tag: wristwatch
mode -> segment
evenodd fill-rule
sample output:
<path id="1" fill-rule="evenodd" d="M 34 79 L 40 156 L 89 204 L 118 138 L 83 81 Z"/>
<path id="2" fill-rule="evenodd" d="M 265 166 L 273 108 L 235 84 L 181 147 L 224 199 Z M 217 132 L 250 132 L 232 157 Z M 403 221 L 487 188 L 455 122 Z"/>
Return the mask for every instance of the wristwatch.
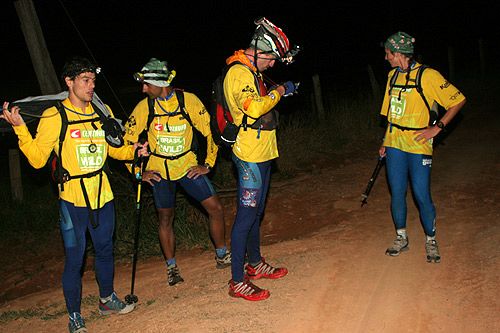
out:
<path id="1" fill-rule="evenodd" d="M 439 121 L 436 125 L 437 127 L 443 130 L 445 129 L 445 124 L 443 122 Z"/>
<path id="2" fill-rule="evenodd" d="M 207 163 L 206 162 L 203 166 L 209 170 L 210 172 L 211 170 L 211 166 Z"/>

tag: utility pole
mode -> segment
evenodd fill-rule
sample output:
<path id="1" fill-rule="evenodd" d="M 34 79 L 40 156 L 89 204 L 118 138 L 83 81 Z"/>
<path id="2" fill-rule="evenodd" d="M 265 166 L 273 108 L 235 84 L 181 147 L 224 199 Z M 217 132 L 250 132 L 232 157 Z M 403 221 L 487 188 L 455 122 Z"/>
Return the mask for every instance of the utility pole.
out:
<path id="1" fill-rule="evenodd" d="M 39 84 L 42 94 L 54 94 L 60 92 L 61 88 L 48 51 L 38 17 L 32 0 L 17 0 L 13 2 L 21 24 L 21 27 Z M 20 171 L 19 150 L 17 148 L 9 150 L 9 163 L 11 182 L 11 189 L 14 201 L 22 202 L 23 198 L 21 170 Z"/>
<path id="2" fill-rule="evenodd" d="M 54 69 L 49 52 L 48 52 L 43 34 L 37 14 L 32 0 L 16 0 L 14 3 L 18 16 L 20 20 L 21 26 L 34 68 L 41 90 L 42 94 L 55 94 L 60 92 L 61 88 Z"/>

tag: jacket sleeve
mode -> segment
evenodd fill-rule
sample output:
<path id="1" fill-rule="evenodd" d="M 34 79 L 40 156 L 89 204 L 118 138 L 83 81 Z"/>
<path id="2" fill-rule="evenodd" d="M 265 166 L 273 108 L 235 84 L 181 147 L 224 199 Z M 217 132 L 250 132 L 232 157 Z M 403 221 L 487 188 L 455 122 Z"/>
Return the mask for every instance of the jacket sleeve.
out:
<path id="1" fill-rule="evenodd" d="M 394 70 L 392 70 L 388 75 L 388 76 L 384 93 L 383 98 L 383 102 L 381 108 L 380 114 L 383 116 L 388 116 L 389 105 L 391 97 L 390 95 L 389 97 L 390 78 L 391 78 L 394 72 Z"/>
<path id="2" fill-rule="evenodd" d="M 129 145 L 132 149 L 132 155 L 127 158 L 120 160 L 126 160 L 130 161 L 133 160 L 134 156 L 133 144 L 139 141 L 139 136 L 146 127 L 147 125 L 147 120 L 149 111 L 148 106 L 148 102 L 147 98 L 137 104 L 132 113 L 124 125 L 125 129 L 124 140 L 125 145 Z M 126 168 L 132 173 L 132 163 L 125 163 Z M 110 153 L 114 148 L 110 147 Z"/>
<path id="3" fill-rule="evenodd" d="M 144 99 L 136 105 L 130 116 L 126 122 L 124 126 L 125 130 L 124 140 L 130 144 L 132 144 L 138 141 L 140 135 L 147 125 L 147 120 L 149 111 L 148 106 L 148 100 Z"/>
<path id="4" fill-rule="evenodd" d="M 34 139 L 26 126 L 27 125 L 15 126 L 13 128 L 15 133 L 18 137 L 19 148 L 27 158 L 30 164 L 35 168 L 39 169 L 46 165 L 48 159 L 51 153 L 57 145 L 59 139 L 59 135 L 61 127 L 61 118 L 57 109 L 54 107 L 48 109 L 44 112 L 37 128 L 37 132 Z"/>
<path id="5" fill-rule="evenodd" d="M 254 76 L 246 67 L 239 65 L 235 65 L 228 70 L 224 83 L 224 90 L 226 94 L 226 98 L 233 114 L 233 110 L 236 108 L 250 117 L 256 119 L 272 110 L 280 100 L 282 96 L 275 90 L 271 90 L 266 96 L 260 96 L 258 89 L 255 84 Z"/>
<path id="6" fill-rule="evenodd" d="M 442 106 L 447 110 L 465 100 L 465 97 L 459 89 L 458 89 L 441 75 L 438 71 L 431 68 L 428 68 L 422 76 L 422 88 L 426 97 L 429 101 L 431 106 L 433 101 L 435 101 Z"/>
<path id="7" fill-rule="evenodd" d="M 195 94 L 185 93 L 186 99 L 186 111 L 191 119 L 194 127 L 199 131 L 200 131 L 207 141 L 207 149 L 205 163 L 207 163 L 212 167 L 214 166 L 217 158 L 218 147 L 213 140 L 213 139 L 210 127 L 210 116 L 206 108 L 201 101 Z M 196 135 L 194 131 L 192 135 Z"/>

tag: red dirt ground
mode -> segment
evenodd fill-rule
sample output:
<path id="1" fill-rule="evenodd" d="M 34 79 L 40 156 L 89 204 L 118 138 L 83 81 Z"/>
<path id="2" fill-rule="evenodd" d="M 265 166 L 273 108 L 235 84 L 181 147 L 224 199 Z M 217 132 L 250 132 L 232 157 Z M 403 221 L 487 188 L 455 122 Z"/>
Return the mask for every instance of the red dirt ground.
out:
<path id="1" fill-rule="evenodd" d="M 185 282 L 175 287 L 168 287 L 162 257 L 139 261 L 135 294 L 140 298 L 137 310 L 125 316 L 99 317 L 96 313 L 95 297 L 97 290 L 93 272 L 87 271 L 84 278 L 82 314 L 86 317 L 89 332 L 387 332 L 500 332 L 499 282 L 500 234 L 499 221 L 500 153 L 500 123 L 493 107 L 480 109 L 471 103 L 464 110 L 464 118 L 458 126 L 435 151 L 433 171 L 433 198 L 438 210 L 437 227 L 442 259 L 441 264 L 430 264 L 425 261 L 424 235 L 418 219 L 418 213 L 409 194 L 408 226 L 411 250 L 395 258 L 383 255 L 394 235 L 389 208 L 389 195 L 383 168 L 365 207 L 360 208 L 360 199 L 376 162 L 377 143 L 368 143 L 368 151 L 354 151 L 342 160 L 319 166 L 290 183 L 273 183 L 262 228 L 263 252 L 269 262 L 287 267 L 290 273 L 284 279 L 257 281 L 258 286 L 270 289 L 272 295 L 268 300 L 255 303 L 229 297 L 226 290 L 231 271 L 215 269 L 212 251 L 185 251 L 178 253 L 178 262 Z M 19 265 L 16 270 L 1 278 L 2 294 L 11 300 L 0 303 L 0 313 L 37 309 L 46 314 L 65 312 L 59 274 L 62 267 L 61 248 L 56 248 L 58 254 L 35 265 Z M 0 332 L 66 332 L 68 318 L 64 315 L 47 316 L 33 315 L 18 319 L 0 321 Z M 117 265 L 115 288 L 122 297 L 130 291 L 131 264 Z M 234 207 L 227 203 L 228 229 L 234 215 Z M 22 281 L 27 273 L 33 276 L 32 280 Z"/>

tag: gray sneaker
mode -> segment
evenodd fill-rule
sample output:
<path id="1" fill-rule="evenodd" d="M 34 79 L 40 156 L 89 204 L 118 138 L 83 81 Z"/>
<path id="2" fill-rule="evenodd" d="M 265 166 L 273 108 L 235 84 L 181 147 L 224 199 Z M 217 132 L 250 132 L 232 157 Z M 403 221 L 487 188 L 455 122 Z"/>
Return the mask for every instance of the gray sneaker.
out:
<path id="1" fill-rule="evenodd" d="M 432 262 L 439 263 L 441 258 L 440 257 L 439 251 L 438 244 L 436 240 L 428 240 L 425 245 L 427 262 L 431 263 Z"/>
<path id="2" fill-rule="evenodd" d="M 171 286 L 173 286 L 178 283 L 183 282 L 184 282 L 184 280 L 180 275 L 180 273 L 177 265 L 172 265 L 167 267 L 168 273 L 168 284 Z"/>
<path id="3" fill-rule="evenodd" d="M 230 266 L 231 264 L 231 252 L 227 251 L 225 255 L 221 258 L 215 256 L 216 264 L 216 268 L 219 269 L 223 269 Z"/>
<path id="4" fill-rule="evenodd" d="M 385 254 L 391 256 L 397 256 L 402 252 L 409 250 L 409 241 L 407 237 L 405 239 L 402 235 L 397 235 L 397 236 L 393 243 L 391 247 L 387 248 Z"/>
<path id="5" fill-rule="evenodd" d="M 88 331 L 85 326 L 85 324 L 84 320 L 81 316 L 80 313 L 75 312 L 69 315 L 69 322 L 68 326 L 69 330 L 70 333 L 87 333 Z"/>
<path id="6" fill-rule="evenodd" d="M 99 300 L 99 313 L 102 315 L 106 315 L 116 313 L 121 314 L 125 314 L 130 312 L 134 310 L 136 304 L 127 304 L 121 301 L 117 296 L 114 291 L 111 295 L 104 300 Z"/>

